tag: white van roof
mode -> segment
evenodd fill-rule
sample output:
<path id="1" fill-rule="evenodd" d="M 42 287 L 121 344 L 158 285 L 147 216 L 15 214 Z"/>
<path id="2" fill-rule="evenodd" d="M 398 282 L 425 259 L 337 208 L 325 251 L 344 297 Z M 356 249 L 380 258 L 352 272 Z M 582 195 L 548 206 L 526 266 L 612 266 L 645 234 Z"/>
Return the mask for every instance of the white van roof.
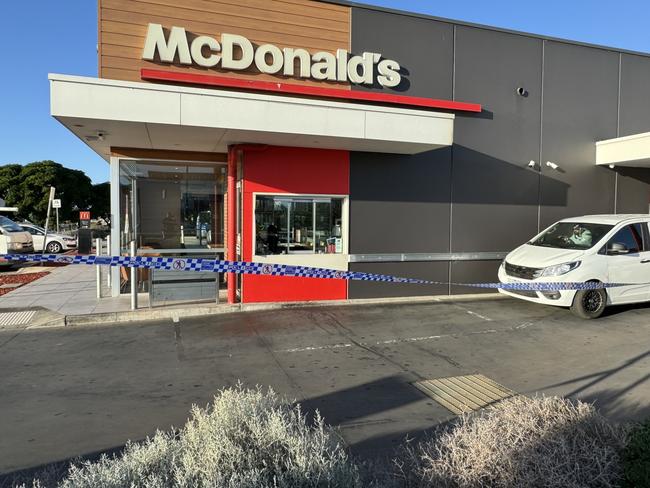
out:
<path id="1" fill-rule="evenodd" d="M 650 221 L 650 214 L 604 214 L 600 215 L 588 215 L 563 219 L 562 222 L 590 223 L 599 224 L 616 225 L 628 221 Z"/>

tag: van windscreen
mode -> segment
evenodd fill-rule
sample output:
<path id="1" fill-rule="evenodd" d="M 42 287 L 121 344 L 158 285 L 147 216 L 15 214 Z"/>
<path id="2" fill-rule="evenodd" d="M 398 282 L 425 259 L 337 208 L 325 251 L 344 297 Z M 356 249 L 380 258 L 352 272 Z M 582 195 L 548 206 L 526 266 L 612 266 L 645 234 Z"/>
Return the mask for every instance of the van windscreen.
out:
<path id="1" fill-rule="evenodd" d="M 602 239 L 613 227 L 612 225 L 574 222 L 560 222 L 553 225 L 537 238 L 529 242 L 529 244 L 542 247 L 548 247 L 564 249 L 588 249 L 592 247 Z"/>

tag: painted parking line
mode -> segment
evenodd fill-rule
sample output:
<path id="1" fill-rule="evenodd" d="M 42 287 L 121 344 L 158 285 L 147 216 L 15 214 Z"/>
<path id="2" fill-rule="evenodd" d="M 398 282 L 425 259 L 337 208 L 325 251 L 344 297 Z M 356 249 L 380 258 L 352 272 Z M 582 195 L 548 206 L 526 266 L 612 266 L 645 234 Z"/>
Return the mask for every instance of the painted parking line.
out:
<path id="1" fill-rule="evenodd" d="M 342 343 L 324 345 L 320 346 L 309 346 L 286 349 L 275 350 L 276 353 L 295 353 L 317 351 L 321 351 L 352 347 L 356 345 L 365 347 L 423 342 L 456 337 L 475 335 L 481 335 L 512 331 L 516 328 L 508 328 L 499 330 L 495 329 L 489 329 L 469 332 L 461 334 L 447 334 L 426 336 L 405 338 L 398 338 L 372 342 Z"/>

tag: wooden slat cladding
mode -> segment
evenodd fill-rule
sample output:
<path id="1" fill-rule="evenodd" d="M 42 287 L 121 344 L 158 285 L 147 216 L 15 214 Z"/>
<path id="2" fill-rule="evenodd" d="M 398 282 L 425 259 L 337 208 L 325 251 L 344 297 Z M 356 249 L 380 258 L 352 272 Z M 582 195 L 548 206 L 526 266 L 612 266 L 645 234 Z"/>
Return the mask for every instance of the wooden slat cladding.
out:
<path id="1" fill-rule="evenodd" d="M 141 82 L 140 71 L 143 67 L 188 73 L 199 73 L 269 81 L 281 79 L 288 82 L 309 85 L 322 85 L 323 82 L 298 78 L 287 78 L 259 73 L 254 66 L 246 71 L 224 71 L 219 68 L 207 69 L 195 66 L 172 65 L 146 61 L 141 58 L 149 23 L 158 23 L 167 28 L 174 26 L 184 27 L 190 35 L 207 35 L 218 39 L 223 32 L 242 35 L 255 44 L 271 43 L 280 47 L 304 48 L 312 53 L 319 51 L 334 52 L 338 49 L 350 49 L 350 11 L 348 7 L 308 0 L 99 0 L 99 77 Z"/>

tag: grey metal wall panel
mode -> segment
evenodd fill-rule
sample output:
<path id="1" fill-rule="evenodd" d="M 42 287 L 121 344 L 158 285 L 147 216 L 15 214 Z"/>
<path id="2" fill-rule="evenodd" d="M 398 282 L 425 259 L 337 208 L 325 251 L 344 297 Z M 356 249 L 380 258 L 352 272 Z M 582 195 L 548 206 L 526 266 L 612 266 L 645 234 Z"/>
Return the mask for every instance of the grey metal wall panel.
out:
<path id="1" fill-rule="evenodd" d="M 621 54 L 621 61 L 620 100 L 619 115 L 619 137 L 646 132 L 650 132 L 650 58 L 625 54 Z M 647 213 L 650 194 L 650 168 L 618 168 L 617 213 Z"/>
<path id="2" fill-rule="evenodd" d="M 485 283 L 498 282 L 498 277 L 497 275 L 500 261 L 464 262 L 452 262 L 451 270 L 453 281 L 459 283 Z M 451 290 L 451 294 L 465 294 L 488 293 L 497 293 L 496 289 L 487 289 L 459 286 L 452 286 Z"/>
<path id="3" fill-rule="evenodd" d="M 621 54 L 621 81 L 619 137 L 640 133 L 650 132 L 650 58 L 646 57 Z"/>
<path id="4" fill-rule="evenodd" d="M 544 75 L 542 161 L 555 162 L 560 170 L 554 170 L 543 164 L 542 171 L 540 220 L 543 228 L 564 217 L 586 214 L 610 213 L 614 211 L 615 174 L 611 169 L 595 166 L 595 141 L 616 137 L 617 129 L 618 83 L 618 54 L 598 49 L 546 41 L 545 46 Z M 566 195 L 562 194 L 562 185 L 566 185 Z"/>
<path id="5" fill-rule="evenodd" d="M 352 8 L 351 47 L 353 54 L 360 54 L 365 51 L 379 53 L 385 57 L 400 62 L 403 82 L 394 90 L 410 96 L 451 99 L 452 93 L 453 25 L 446 23 L 354 7 Z M 387 90 L 379 86 L 369 87 L 354 85 L 352 89 L 365 90 Z"/>
<path id="6" fill-rule="evenodd" d="M 619 56 L 617 52 L 457 24 L 455 31 L 451 23 L 357 8 L 352 9 L 352 52 L 374 51 L 397 60 L 405 67 L 408 82 L 399 89 L 410 95 L 478 102 L 484 106 L 483 114 L 456 114 L 454 148 L 413 156 L 355 153 L 351 154 L 351 254 L 489 252 L 513 249 L 543 227 L 560 218 L 584 213 L 611 213 L 614 209 L 616 172 L 595 165 L 595 141 L 615 137 L 620 122 L 621 135 L 648 130 L 650 106 L 650 59 L 623 54 L 619 122 Z M 350 269 L 445 281 L 449 269 L 454 282 L 495 281 L 499 262 L 455 262 L 351 263 Z M 646 212 L 649 172 L 618 168 L 618 212 Z M 432 294 L 416 286 L 355 282 L 350 285 L 351 298 Z M 478 290 L 454 287 L 451 293 L 466 293 Z M 557 171 L 545 166 L 547 160 L 560 166 Z M 515 92 L 521 86 L 528 92 L 524 98 Z M 537 162 L 534 171 L 527 167 L 529 160 Z M 446 293 L 443 285 L 434 293 Z"/>
<path id="7" fill-rule="evenodd" d="M 350 254 L 449 252 L 450 149 L 446 148 L 413 156 L 351 152 L 350 175 Z"/>
<path id="8" fill-rule="evenodd" d="M 620 167 L 615 169 L 618 174 L 617 203 L 617 213 L 649 213 L 650 191 L 650 168 L 630 168 Z"/>
<path id="9" fill-rule="evenodd" d="M 403 277 L 424 279 L 433 281 L 448 282 L 449 262 L 407 262 L 405 263 L 350 263 L 350 270 L 355 271 L 385 274 Z M 410 296 L 444 295 L 448 294 L 448 286 L 442 285 L 400 284 L 395 283 L 362 281 L 350 281 L 348 289 L 349 298 L 405 297 Z"/>
<path id="10" fill-rule="evenodd" d="M 510 250 L 536 233 L 539 175 L 535 170 L 528 168 L 529 160 L 539 160 L 542 41 L 515 35 L 459 26 L 456 31 L 455 94 L 456 100 L 473 100 L 482 104 L 485 110 L 480 116 L 456 114 L 452 174 L 452 252 Z M 518 87 L 526 89 L 527 97 L 517 94 Z"/>

